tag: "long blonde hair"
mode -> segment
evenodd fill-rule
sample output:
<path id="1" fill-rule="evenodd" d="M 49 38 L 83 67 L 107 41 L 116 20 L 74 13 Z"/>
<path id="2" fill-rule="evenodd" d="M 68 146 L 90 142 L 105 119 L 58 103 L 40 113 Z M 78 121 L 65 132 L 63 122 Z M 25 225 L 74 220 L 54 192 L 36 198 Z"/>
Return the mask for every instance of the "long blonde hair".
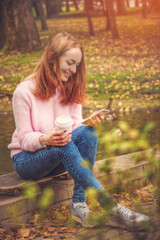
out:
<path id="1" fill-rule="evenodd" d="M 65 32 L 63 33 L 57 33 L 50 41 L 46 48 L 44 53 L 42 57 L 37 65 L 34 70 L 34 77 L 36 85 L 33 91 L 34 95 L 38 97 L 43 100 L 49 100 L 49 98 L 55 95 L 56 89 L 60 87 L 61 90 L 60 101 L 63 104 L 74 103 L 78 103 L 82 104 L 86 101 L 85 93 L 86 79 L 85 70 L 84 53 L 82 45 L 80 44 L 78 40 L 74 38 L 71 34 Z M 59 64 L 59 58 L 67 51 L 72 48 L 79 48 L 82 53 L 82 58 L 80 63 L 77 69 L 77 72 L 70 77 L 67 82 L 62 82 L 60 77 Z"/>

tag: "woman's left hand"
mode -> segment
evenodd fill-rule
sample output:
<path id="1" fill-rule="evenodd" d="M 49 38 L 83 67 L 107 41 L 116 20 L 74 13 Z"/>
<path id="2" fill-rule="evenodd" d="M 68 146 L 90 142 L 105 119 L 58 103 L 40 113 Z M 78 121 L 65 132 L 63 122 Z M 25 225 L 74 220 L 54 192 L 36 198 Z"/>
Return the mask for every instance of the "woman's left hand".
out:
<path id="1" fill-rule="evenodd" d="M 87 125 L 93 127 L 95 127 L 101 123 L 101 122 L 104 118 L 104 116 L 100 113 L 97 115 L 92 117 L 87 121 Z"/>

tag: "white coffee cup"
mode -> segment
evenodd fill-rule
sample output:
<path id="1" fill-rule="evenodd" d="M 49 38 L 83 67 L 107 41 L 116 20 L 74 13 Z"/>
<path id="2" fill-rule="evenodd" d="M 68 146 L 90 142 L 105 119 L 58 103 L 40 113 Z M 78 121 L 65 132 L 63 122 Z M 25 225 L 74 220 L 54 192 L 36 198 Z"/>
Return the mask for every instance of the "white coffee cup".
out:
<path id="1" fill-rule="evenodd" d="M 73 121 L 70 116 L 66 115 L 62 115 L 58 117 L 57 117 L 55 121 L 55 124 L 57 131 L 61 131 L 66 130 L 66 132 L 72 132 L 72 129 Z"/>

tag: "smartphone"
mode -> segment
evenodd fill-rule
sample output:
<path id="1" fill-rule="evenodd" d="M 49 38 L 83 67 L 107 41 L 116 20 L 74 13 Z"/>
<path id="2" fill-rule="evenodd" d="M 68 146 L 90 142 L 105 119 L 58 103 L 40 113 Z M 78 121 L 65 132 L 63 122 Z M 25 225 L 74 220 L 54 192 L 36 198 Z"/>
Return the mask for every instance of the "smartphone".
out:
<path id="1" fill-rule="evenodd" d="M 89 117 L 83 120 L 82 119 L 82 123 L 86 122 L 87 121 L 93 117 L 95 117 L 99 115 L 97 114 L 103 113 L 104 115 L 109 113 L 111 111 L 107 109 L 101 109 L 100 111 L 96 111 L 92 113 Z"/>

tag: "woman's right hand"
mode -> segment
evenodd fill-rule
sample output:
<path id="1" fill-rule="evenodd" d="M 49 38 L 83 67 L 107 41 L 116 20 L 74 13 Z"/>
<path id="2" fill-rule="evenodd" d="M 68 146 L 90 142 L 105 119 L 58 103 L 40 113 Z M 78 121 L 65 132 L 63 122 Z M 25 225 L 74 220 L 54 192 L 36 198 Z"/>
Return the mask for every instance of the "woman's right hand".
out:
<path id="1" fill-rule="evenodd" d="M 72 138 L 71 133 L 66 132 L 65 130 L 61 131 L 57 131 L 56 127 L 55 129 L 54 127 L 53 131 L 52 131 L 47 135 L 44 136 L 44 140 L 47 146 L 63 146 L 67 144 L 71 138 L 71 136 Z"/>

